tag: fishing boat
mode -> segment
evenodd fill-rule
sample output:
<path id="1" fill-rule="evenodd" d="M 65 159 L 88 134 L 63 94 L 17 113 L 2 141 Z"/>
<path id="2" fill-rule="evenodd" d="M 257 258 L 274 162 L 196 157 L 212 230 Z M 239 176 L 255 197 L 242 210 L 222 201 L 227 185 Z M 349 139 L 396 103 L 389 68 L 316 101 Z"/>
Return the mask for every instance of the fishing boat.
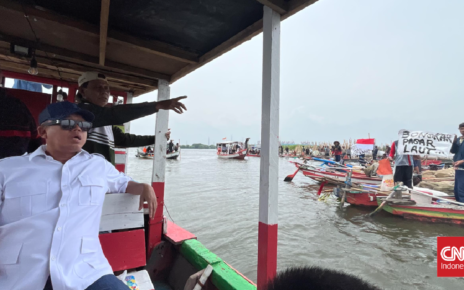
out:
<path id="1" fill-rule="evenodd" d="M 352 183 L 381 184 L 382 179 L 378 177 L 369 177 L 361 172 L 357 172 L 349 167 L 338 166 L 336 167 L 318 167 L 300 163 L 298 162 L 292 162 L 305 176 L 314 180 L 319 181 L 324 178 L 328 177 L 328 182 L 333 184 L 333 181 L 337 181 L 344 182 L 347 177 L 347 171 L 352 170 Z M 332 162 L 334 161 L 326 160 Z"/>
<path id="2" fill-rule="evenodd" d="M 453 197 L 448 195 L 444 196 L 435 196 L 416 190 L 412 190 L 410 196 L 400 198 L 402 199 L 394 198 L 380 197 L 376 199 L 379 206 L 383 201 L 387 201 L 383 208 L 386 212 L 409 219 L 437 223 L 445 223 L 463 225 L 464 223 L 464 203 L 457 202 Z"/>
<path id="3" fill-rule="evenodd" d="M 52 85 L 52 94 L 9 89 L 6 94 L 22 99 L 35 118 L 49 104 L 60 100 L 59 87 L 68 92 L 67 101 L 74 102 L 78 88 L 77 79 L 85 71 L 97 71 L 107 76 L 111 90 L 110 102 L 130 104 L 134 98 L 158 89 L 158 101 L 170 99 L 170 84 L 203 66 L 262 32 L 263 43 L 262 135 L 261 167 L 257 267 L 257 286 L 201 244 L 192 233 L 169 221 L 163 215 L 165 189 L 166 143 L 160 138 L 155 139 L 152 175 L 152 183 L 158 202 L 155 218 L 149 219 L 147 213 L 138 211 L 138 200 L 127 194 L 110 194 L 106 196 L 100 225 L 100 242 L 105 256 L 115 272 L 128 271 L 129 277 L 142 276 L 139 290 L 154 289 L 183 289 L 190 276 L 206 268 L 202 281 L 195 289 L 232 290 L 262 289 L 276 275 L 277 255 L 278 160 L 273 156 L 279 145 L 279 105 L 280 22 L 317 1 L 311 0 L 268 1 L 225 1 L 203 0 L 201 5 L 193 5 L 188 1 L 149 1 L 140 6 L 128 1 L 112 1 L 104 0 L 67 1 L 65 5 L 57 5 L 57 1 L 40 1 L 40 5 L 6 0 L 0 2 L 0 56 L 1 84 L 4 88 L 6 79 L 15 79 Z M 159 136 L 168 132 L 169 110 L 160 110 L 156 115 L 155 133 Z M 116 169 L 126 172 L 127 154 L 126 149 L 116 148 Z M 125 123 L 125 132 L 130 134 L 130 123 Z"/>
<path id="4" fill-rule="evenodd" d="M 348 189 L 341 189 L 345 191 L 345 194 L 346 202 L 352 205 L 359 206 L 377 207 L 377 198 L 380 197 L 385 197 L 389 194 L 387 193 L 383 193 L 375 191 L 370 190 Z"/>
<path id="5" fill-rule="evenodd" d="M 137 153 L 135 156 L 142 159 L 153 159 L 154 157 L 154 152 L 150 150 L 146 147 L 140 147 L 142 148 L 137 148 Z M 169 152 L 166 153 L 166 159 L 177 159 L 180 155 L 180 149 L 181 151 L 180 147 L 177 151 Z"/>
<path id="6" fill-rule="evenodd" d="M 219 143 L 217 143 L 217 154 L 218 158 L 223 159 L 233 159 L 244 160 L 247 155 L 248 151 L 248 142 L 250 138 L 246 138 L 246 139 L 245 143 L 237 141 L 226 141 Z"/>
<path id="7" fill-rule="evenodd" d="M 261 147 L 258 145 L 251 145 L 247 154 L 248 157 L 260 157 L 260 155 Z"/>
<path id="8" fill-rule="evenodd" d="M 334 172 L 326 171 L 323 169 L 311 169 L 307 168 L 305 169 L 300 169 L 300 170 L 304 175 L 305 176 L 310 178 L 316 180 L 319 178 L 329 177 L 335 179 L 339 180 L 343 182 L 346 178 L 347 173 L 339 172 Z M 382 180 L 381 178 L 375 177 L 370 177 L 358 175 L 353 174 L 352 181 L 353 182 L 371 184 L 380 184 Z"/>
<path id="9" fill-rule="evenodd" d="M 358 188 L 343 189 L 346 193 L 346 202 L 351 203 L 349 204 L 360 206 L 364 206 L 377 207 L 378 203 L 377 198 L 384 197 L 388 196 L 389 192 L 383 192 L 379 190 L 378 186 L 374 187 L 372 185 L 363 184 L 356 186 Z M 427 194 L 431 196 L 442 197 L 448 197 L 449 195 L 443 192 L 438 191 L 425 188 L 418 187 L 414 187 L 414 190 Z"/>

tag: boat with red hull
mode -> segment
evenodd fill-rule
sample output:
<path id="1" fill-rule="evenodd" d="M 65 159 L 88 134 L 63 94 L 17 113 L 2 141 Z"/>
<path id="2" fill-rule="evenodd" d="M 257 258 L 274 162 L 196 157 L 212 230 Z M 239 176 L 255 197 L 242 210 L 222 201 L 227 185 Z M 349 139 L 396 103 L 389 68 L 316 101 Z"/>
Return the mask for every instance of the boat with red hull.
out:
<path id="1" fill-rule="evenodd" d="M 366 191 L 347 190 L 345 194 L 346 198 L 346 202 L 352 205 L 361 206 L 376 207 L 377 205 L 377 197 L 383 197 L 387 194 L 374 192 Z"/>
<path id="2" fill-rule="evenodd" d="M 226 141 L 219 143 L 217 143 L 217 154 L 218 158 L 223 159 L 233 159 L 244 160 L 247 155 L 248 151 L 248 142 L 250 138 L 247 138 L 245 142 L 245 143 L 237 141 Z"/>
<path id="3" fill-rule="evenodd" d="M 295 163 L 295 164 L 305 176 L 315 180 L 326 177 L 337 179 L 341 181 L 345 181 L 347 174 L 343 172 L 333 172 L 325 171 L 321 169 L 315 169 L 305 168 Z M 352 182 L 358 183 L 375 184 L 380 184 L 383 179 L 376 177 L 368 177 L 365 175 L 357 173 L 353 173 L 352 178 Z"/>

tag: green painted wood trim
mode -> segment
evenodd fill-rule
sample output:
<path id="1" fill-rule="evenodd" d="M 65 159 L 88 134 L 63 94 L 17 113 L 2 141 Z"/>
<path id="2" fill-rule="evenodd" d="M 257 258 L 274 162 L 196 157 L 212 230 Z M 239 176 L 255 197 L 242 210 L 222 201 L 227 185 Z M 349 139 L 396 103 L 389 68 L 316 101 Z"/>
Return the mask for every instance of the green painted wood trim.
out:
<path id="1" fill-rule="evenodd" d="M 229 266 L 220 258 L 205 247 L 198 240 L 192 239 L 183 242 L 179 252 L 194 266 L 199 270 L 206 268 L 209 263 L 214 268 L 210 278 L 214 285 L 220 290 L 256 290 L 256 286 L 253 285 L 245 279 L 233 269 Z"/>

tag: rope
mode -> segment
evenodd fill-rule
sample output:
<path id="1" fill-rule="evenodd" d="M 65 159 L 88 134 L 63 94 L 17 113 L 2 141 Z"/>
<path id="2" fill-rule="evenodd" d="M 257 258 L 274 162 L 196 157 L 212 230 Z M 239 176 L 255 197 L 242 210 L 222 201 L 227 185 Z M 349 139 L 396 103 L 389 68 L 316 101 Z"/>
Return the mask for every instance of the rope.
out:
<path id="1" fill-rule="evenodd" d="M 171 220 L 171 221 L 175 223 L 170 214 L 166 205 L 166 203 L 164 203 L 164 206 L 167 212 L 169 217 Z"/>

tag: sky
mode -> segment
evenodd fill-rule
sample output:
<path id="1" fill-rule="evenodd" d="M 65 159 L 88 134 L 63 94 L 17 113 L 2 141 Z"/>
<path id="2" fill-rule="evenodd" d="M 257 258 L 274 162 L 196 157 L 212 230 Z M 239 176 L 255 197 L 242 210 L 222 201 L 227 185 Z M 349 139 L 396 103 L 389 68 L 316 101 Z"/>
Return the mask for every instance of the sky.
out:
<path id="1" fill-rule="evenodd" d="M 463 0 L 432 1 L 428 0 L 395 0 L 383 1 L 361 0 L 321 0 L 281 23 L 280 141 L 332 141 L 374 137 L 379 145 L 395 140 L 399 129 L 420 130 L 444 133 L 458 133 L 458 124 L 464 122 L 463 106 L 464 102 L 464 39 Z M 188 111 L 181 115 L 171 112 L 169 123 L 173 139 L 180 140 L 182 144 L 202 143 L 206 144 L 219 142 L 224 138 L 241 141 L 250 136 L 252 145 L 261 139 L 262 33 L 171 85 L 171 98 L 183 95 L 189 96 L 185 101 Z M 145 135 L 154 134 L 155 115 L 132 121 L 131 133 Z M 133 99 L 137 102 L 156 101 L 157 91 Z"/>

